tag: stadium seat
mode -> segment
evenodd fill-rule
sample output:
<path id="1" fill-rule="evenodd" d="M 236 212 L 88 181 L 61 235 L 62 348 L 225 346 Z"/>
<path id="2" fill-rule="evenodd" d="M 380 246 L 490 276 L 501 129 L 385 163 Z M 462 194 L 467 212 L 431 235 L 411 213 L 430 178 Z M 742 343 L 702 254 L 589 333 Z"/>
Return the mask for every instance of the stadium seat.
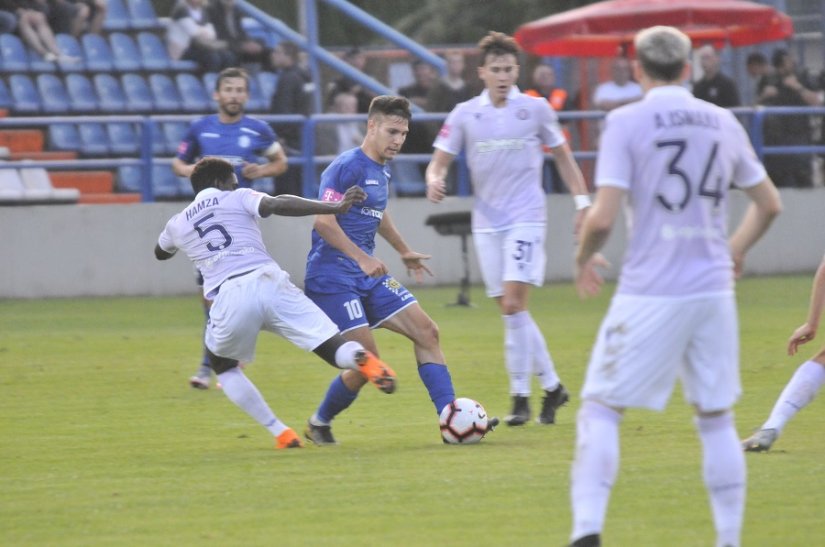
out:
<path id="1" fill-rule="evenodd" d="M 157 73 L 149 75 L 148 81 L 154 100 L 155 110 L 167 113 L 176 112 L 180 112 L 182 108 L 182 103 L 180 94 L 177 87 L 172 79 L 168 75 Z"/>
<path id="2" fill-rule="evenodd" d="M 171 60 L 165 46 L 157 35 L 146 31 L 137 33 L 137 43 L 141 56 L 143 66 L 146 71 L 162 71 L 170 69 L 171 65 Z"/>
<path id="3" fill-rule="evenodd" d="M 100 109 L 98 96 L 90 80 L 84 75 L 76 73 L 72 73 L 65 76 L 65 84 L 69 97 L 72 110 L 76 112 L 98 113 Z"/>
<path id="4" fill-rule="evenodd" d="M 181 196 L 182 192 L 181 184 L 178 177 L 173 173 L 170 165 L 166 164 L 154 163 L 152 170 L 152 188 L 155 199 L 176 199 Z"/>
<path id="5" fill-rule="evenodd" d="M 142 193 L 142 176 L 143 170 L 141 166 L 137 165 L 122 165 L 117 168 L 117 172 L 115 182 L 115 188 L 118 192 L 133 193 Z"/>
<path id="6" fill-rule="evenodd" d="M 141 143 L 140 134 L 132 123 L 124 122 L 112 122 L 106 124 L 106 128 L 110 152 L 116 155 L 133 155 L 139 152 Z"/>
<path id="7" fill-rule="evenodd" d="M 79 200 L 80 192 L 77 188 L 54 188 L 49 177 L 48 173 L 45 168 L 21 168 L 19 172 L 25 192 L 32 198 L 37 198 L 56 203 L 75 203 Z"/>
<path id="8" fill-rule="evenodd" d="M 120 32 L 113 32 L 109 37 L 110 49 L 113 56 L 113 61 L 115 70 L 123 72 L 140 71 L 143 67 L 140 50 L 134 40 L 130 35 Z"/>
<path id="9" fill-rule="evenodd" d="M 122 113 L 128 111 L 126 96 L 124 92 L 120 80 L 109 74 L 97 74 L 93 76 L 93 83 L 99 99 L 100 110 L 106 113 Z"/>
<path id="10" fill-rule="evenodd" d="M 28 59 L 30 70 L 35 73 L 54 72 L 57 70 L 57 63 L 53 61 L 47 61 L 45 58 L 32 48 L 27 48 L 28 55 Z"/>
<path id="11" fill-rule="evenodd" d="M 25 201 L 25 192 L 19 172 L 15 169 L 4 168 L 0 170 L 0 203 L 10 204 L 17 203 L 21 203 Z"/>
<path id="12" fill-rule="evenodd" d="M 257 78 L 265 104 L 269 107 L 273 95 L 277 86 L 278 75 L 273 72 L 263 70 L 258 73 Z"/>
<path id="13" fill-rule="evenodd" d="M 186 122 L 164 122 L 161 126 L 161 130 L 165 147 L 166 153 L 171 154 L 176 154 L 178 147 L 189 129 L 189 124 Z"/>
<path id="14" fill-rule="evenodd" d="M 26 48 L 20 38 L 14 34 L 0 34 L 0 59 L 2 63 L 3 72 L 25 72 L 29 71 L 29 58 L 27 54 Z"/>
<path id="15" fill-rule="evenodd" d="M 109 44 L 103 36 L 96 34 L 86 33 L 81 38 L 81 44 L 86 62 L 87 71 L 96 72 L 108 72 L 114 69 L 114 59 Z"/>
<path id="16" fill-rule="evenodd" d="M 270 103 L 266 102 L 260 85 L 257 78 L 251 77 L 249 79 L 249 98 L 246 106 L 246 110 L 252 112 L 269 112 Z"/>
<path id="17" fill-rule="evenodd" d="M 130 15 L 124 3 L 124 0 L 108 0 L 106 18 L 104 22 L 104 29 L 110 31 L 117 31 L 126 30 L 131 27 L 130 20 Z"/>
<path id="18" fill-rule="evenodd" d="M 124 91 L 129 109 L 130 111 L 139 112 L 151 112 L 155 109 L 151 91 L 143 77 L 138 74 L 130 73 L 125 74 L 121 77 Z"/>
<path id="19" fill-rule="evenodd" d="M 0 78 L 0 109 L 12 110 L 13 104 L 13 99 L 11 94 L 9 90 L 4 81 Z"/>
<path id="20" fill-rule="evenodd" d="M 69 123 L 53 123 L 48 126 L 47 137 L 48 148 L 51 150 L 62 151 L 77 151 L 80 149 L 81 139 L 76 125 Z"/>
<path id="21" fill-rule="evenodd" d="M 36 82 L 37 88 L 42 100 L 42 112 L 50 114 L 62 114 L 69 115 L 72 111 L 70 98 L 62 80 L 54 74 L 48 73 L 36 75 Z"/>
<path id="22" fill-rule="evenodd" d="M 85 122 L 78 124 L 78 130 L 80 137 L 80 152 L 85 156 L 105 156 L 109 154 L 109 150 L 108 135 L 102 123 L 93 122 Z"/>
<path id="23" fill-rule="evenodd" d="M 212 104 L 210 96 L 204 88 L 201 80 L 191 73 L 180 73 L 175 76 L 177 86 L 182 102 L 183 110 L 187 112 L 205 112 L 211 110 Z"/>
<path id="24" fill-rule="evenodd" d="M 126 0 L 126 7 L 130 17 L 130 24 L 133 29 L 153 29 L 161 27 L 154 8 L 150 0 Z"/>
<path id="25" fill-rule="evenodd" d="M 241 20 L 241 24 L 243 28 L 250 37 L 263 41 L 270 50 L 275 47 L 281 40 L 279 35 L 273 31 L 268 30 L 265 26 L 255 19 L 251 17 L 243 17 Z"/>
<path id="26" fill-rule="evenodd" d="M 77 39 L 71 35 L 63 33 L 59 33 L 55 37 L 59 50 L 63 53 L 64 59 L 58 59 L 57 63 L 62 71 L 67 72 L 78 72 L 86 70 L 85 58 L 82 47 Z M 73 60 L 68 60 L 66 56 L 73 58 Z"/>
<path id="27" fill-rule="evenodd" d="M 42 103 L 40 95 L 32 80 L 29 76 L 22 74 L 12 74 L 9 78 L 9 86 L 13 102 L 12 110 L 17 114 L 36 114 L 42 112 Z"/>

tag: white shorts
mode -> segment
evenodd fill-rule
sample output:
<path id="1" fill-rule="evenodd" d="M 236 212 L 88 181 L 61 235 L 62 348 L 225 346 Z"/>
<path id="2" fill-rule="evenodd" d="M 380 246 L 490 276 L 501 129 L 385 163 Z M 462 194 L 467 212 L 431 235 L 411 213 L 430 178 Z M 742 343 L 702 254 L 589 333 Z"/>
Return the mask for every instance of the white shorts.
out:
<path id="1" fill-rule="evenodd" d="M 688 298 L 675 298 L 615 295 L 600 329 L 592 352 L 581 397 L 596 400 L 613 407 L 637 407 L 661 410 L 665 408 L 677 378 L 681 380 L 685 399 L 707 413 L 731 408 L 740 395 L 738 323 L 735 299 L 732 292 Z"/>
<path id="2" fill-rule="evenodd" d="M 205 336 L 206 347 L 216 355 L 248 363 L 254 359 L 258 333 L 262 330 L 277 333 L 297 346 L 309 352 L 339 332 L 338 328 L 308 297 L 289 280 L 289 275 L 276 266 L 265 266 L 245 275 L 225 281 L 221 286 L 210 310 Z"/>
<path id="3" fill-rule="evenodd" d="M 486 292 L 488 297 L 498 297 L 503 295 L 503 282 L 514 281 L 540 286 L 544 283 L 546 262 L 545 241 L 546 226 L 517 226 L 504 231 L 492 232 L 473 232 L 473 239 Z"/>

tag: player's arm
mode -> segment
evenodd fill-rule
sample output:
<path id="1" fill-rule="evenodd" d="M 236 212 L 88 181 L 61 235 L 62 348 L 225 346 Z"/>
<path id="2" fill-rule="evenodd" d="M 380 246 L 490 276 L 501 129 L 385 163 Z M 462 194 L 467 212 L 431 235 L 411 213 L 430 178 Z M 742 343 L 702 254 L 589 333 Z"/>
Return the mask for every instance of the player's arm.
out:
<path id="1" fill-rule="evenodd" d="M 591 206 L 591 202 L 586 184 L 582 173 L 579 166 L 574 157 L 570 145 L 566 142 L 559 146 L 551 148 L 556 166 L 561 177 L 570 194 L 573 195 L 577 212 L 574 225 L 574 234 L 580 231 L 584 215 L 584 211 Z"/>
<path id="2" fill-rule="evenodd" d="M 195 164 L 190 164 L 179 158 L 175 157 L 172 161 L 172 170 L 175 175 L 179 177 L 184 177 L 188 179 L 191 175 L 194 169 Z"/>
<path id="3" fill-rule="evenodd" d="M 426 189 L 426 196 L 431 202 L 438 203 L 445 197 L 446 193 L 446 182 L 445 182 L 449 167 L 455 156 L 443 150 L 436 148 L 433 154 L 432 158 L 425 171 Z"/>
<path id="4" fill-rule="evenodd" d="M 258 210 L 261 217 L 266 217 L 271 215 L 290 216 L 329 215 L 341 214 L 347 212 L 354 203 L 360 202 L 367 198 L 364 190 L 356 185 L 348 189 L 340 201 L 326 201 L 314 200 L 287 194 L 275 196 L 265 196 L 261 199 Z"/>
<path id="5" fill-rule="evenodd" d="M 809 310 L 806 323 L 797 328 L 791 336 L 788 342 L 788 354 L 793 355 L 797 353 L 799 346 L 813 340 L 816 336 L 825 303 L 825 258 L 824 256 L 814 276 L 812 286 L 809 306 Z"/>
<path id="6" fill-rule="evenodd" d="M 264 177 L 272 177 L 281 175 L 287 170 L 288 164 L 288 160 L 284 148 L 279 142 L 275 141 L 262 155 L 268 160 L 265 164 L 251 163 L 247 163 L 243 166 L 242 173 L 245 178 L 252 180 Z"/>
<path id="7" fill-rule="evenodd" d="M 342 229 L 335 216 L 319 216 L 316 217 L 314 224 L 314 229 L 329 245 L 343 253 L 357 263 L 364 273 L 372 277 L 379 277 L 388 273 L 388 269 L 382 261 L 375 257 L 370 255 L 356 245 Z"/>
<path id="8" fill-rule="evenodd" d="M 157 260 L 167 260 L 171 258 L 175 255 L 175 252 L 168 252 L 161 248 L 159 244 L 156 244 L 154 251 L 155 256 Z"/>
<path id="9" fill-rule="evenodd" d="M 744 216 L 729 241 L 731 253 L 734 263 L 734 271 L 737 276 L 741 274 L 745 255 L 750 248 L 755 244 L 768 228 L 774 219 L 782 210 L 781 198 L 771 179 L 767 177 L 755 186 L 744 189 L 751 202 Z"/>
<path id="10" fill-rule="evenodd" d="M 575 281 L 580 297 L 597 295 L 604 280 L 596 268 L 608 265 L 607 261 L 599 254 L 599 250 L 603 247 L 609 236 L 619 211 L 625 191 L 620 188 L 609 186 L 603 186 L 597 192 L 593 205 L 588 209 L 583 221 L 580 236 L 580 241 L 575 258 Z"/>
<path id="11" fill-rule="evenodd" d="M 431 255 L 422 254 L 412 250 L 403 238 L 391 218 L 388 211 L 384 211 L 381 221 L 379 225 L 378 232 L 399 254 L 407 269 L 408 275 L 413 275 L 418 283 L 422 281 L 424 272 L 432 276 L 432 273 L 422 261 L 431 258 Z"/>

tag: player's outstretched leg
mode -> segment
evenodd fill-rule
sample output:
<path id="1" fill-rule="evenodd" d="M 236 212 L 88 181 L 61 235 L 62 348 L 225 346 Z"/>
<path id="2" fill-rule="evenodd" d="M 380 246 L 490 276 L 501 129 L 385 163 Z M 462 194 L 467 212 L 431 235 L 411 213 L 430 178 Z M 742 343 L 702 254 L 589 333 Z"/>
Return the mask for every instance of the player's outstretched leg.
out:
<path id="1" fill-rule="evenodd" d="M 389 394 L 393 393 L 396 389 L 397 379 L 396 373 L 385 363 L 372 353 L 366 350 L 362 350 L 356 354 L 355 359 L 358 366 L 358 370 L 365 379 L 374 385 L 383 392 Z"/>

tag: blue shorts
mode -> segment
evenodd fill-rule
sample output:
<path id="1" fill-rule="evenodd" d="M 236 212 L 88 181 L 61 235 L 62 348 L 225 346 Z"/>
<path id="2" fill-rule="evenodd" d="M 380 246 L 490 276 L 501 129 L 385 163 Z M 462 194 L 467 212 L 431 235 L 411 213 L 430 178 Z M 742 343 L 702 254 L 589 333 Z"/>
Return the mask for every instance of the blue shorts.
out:
<path id="1" fill-rule="evenodd" d="M 342 333 L 365 326 L 376 328 L 383 322 L 417 301 L 412 293 L 391 276 L 387 275 L 380 278 L 365 277 L 354 280 L 350 278 L 342 280 L 311 278 L 305 281 L 305 294 L 332 319 Z"/>

